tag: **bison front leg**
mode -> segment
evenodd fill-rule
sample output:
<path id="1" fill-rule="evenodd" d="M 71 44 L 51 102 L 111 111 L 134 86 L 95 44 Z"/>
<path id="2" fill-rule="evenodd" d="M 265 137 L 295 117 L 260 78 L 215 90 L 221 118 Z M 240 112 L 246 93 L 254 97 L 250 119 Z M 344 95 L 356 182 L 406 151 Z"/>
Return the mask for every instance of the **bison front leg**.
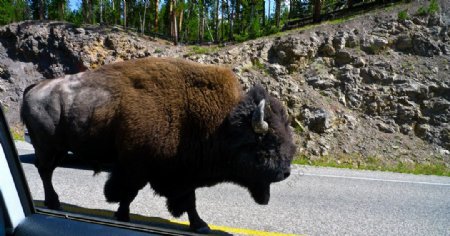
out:
<path id="1" fill-rule="evenodd" d="M 148 180 L 143 176 L 138 175 L 139 171 L 131 171 L 133 170 L 124 166 L 117 165 L 110 175 L 105 185 L 104 190 L 104 194 L 108 202 L 119 202 L 119 209 L 114 213 L 117 220 L 126 222 L 130 221 L 130 205 L 137 195 L 140 189 L 142 189 L 146 184 Z"/>
<path id="2" fill-rule="evenodd" d="M 208 226 L 200 217 L 196 209 L 196 202 L 195 191 L 193 190 L 185 194 L 180 197 L 173 197 L 167 199 L 167 205 L 169 210 L 175 217 L 179 217 L 185 212 L 187 212 L 190 224 L 190 229 L 197 233 L 206 234 L 212 232 Z"/>

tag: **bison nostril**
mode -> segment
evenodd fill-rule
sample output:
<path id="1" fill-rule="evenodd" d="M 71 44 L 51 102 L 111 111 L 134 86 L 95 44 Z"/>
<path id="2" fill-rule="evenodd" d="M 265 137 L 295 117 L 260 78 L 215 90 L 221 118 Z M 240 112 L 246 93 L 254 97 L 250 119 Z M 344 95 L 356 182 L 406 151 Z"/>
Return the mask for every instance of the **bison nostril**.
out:
<path id="1" fill-rule="evenodd" d="M 284 173 L 284 177 L 285 179 L 289 177 L 290 175 L 290 171 Z"/>

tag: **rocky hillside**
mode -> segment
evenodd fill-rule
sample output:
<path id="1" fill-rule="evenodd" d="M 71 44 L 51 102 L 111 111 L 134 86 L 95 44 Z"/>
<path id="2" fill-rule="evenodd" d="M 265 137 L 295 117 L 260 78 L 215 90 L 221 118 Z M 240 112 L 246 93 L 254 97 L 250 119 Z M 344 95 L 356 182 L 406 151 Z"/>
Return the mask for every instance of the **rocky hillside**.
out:
<path id="1" fill-rule="evenodd" d="M 375 11 L 340 22 L 326 22 L 320 25 L 283 33 L 275 36 L 224 47 L 206 47 L 204 54 L 199 54 L 193 47 L 171 46 L 170 43 L 125 32 L 119 28 L 79 27 L 59 22 L 22 22 L 0 28 L 0 99 L 11 123 L 19 124 L 18 111 L 24 87 L 37 81 L 93 69 L 101 65 L 146 56 L 161 56 L 182 57 L 203 63 L 225 65 L 233 68 L 246 89 L 254 83 L 262 84 L 284 101 L 292 118 L 292 123 L 298 138 L 299 154 L 314 159 L 329 156 L 338 162 L 346 162 L 355 165 L 375 160 L 390 164 L 434 163 L 450 167 L 450 17 L 449 2 L 441 0 L 439 14 L 420 16 L 415 14 L 424 3 L 418 1 Z M 397 12 L 407 10 L 409 17 L 399 19 Z"/>

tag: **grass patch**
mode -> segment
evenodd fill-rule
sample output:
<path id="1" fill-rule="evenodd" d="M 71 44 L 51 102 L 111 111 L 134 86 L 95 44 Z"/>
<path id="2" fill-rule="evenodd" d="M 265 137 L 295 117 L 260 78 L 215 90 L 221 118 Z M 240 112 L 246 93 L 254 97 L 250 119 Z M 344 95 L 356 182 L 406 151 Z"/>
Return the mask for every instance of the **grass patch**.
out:
<path id="1" fill-rule="evenodd" d="M 440 9 L 440 8 L 439 4 L 437 0 L 431 0 L 430 5 L 429 3 L 428 7 L 422 6 L 417 10 L 416 14 L 420 16 L 432 15 L 438 13 Z"/>
<path id="2" fill-rule="evenodd" d="M 252 60 L 253 69 L 259 71 L 260 71 L 265 75 L 269 75 L 269 71 L 268 70 L 263 63 L 262 64 L 259 60 L 255 59 L 256 60 Z"/>
<path id="3" fill-rule="evenodd" d="M 430 5 L 429 4 L 427 11 L 428 9 L 428 14 L 430 14 L 430 15 L 438 13 L 439 9 L 440 9 L 439 4 L 437 0 L 431 0 Z"/>
<path id="4" fill-rule="evenodd" d="M 425 16 L 427 15 L 427 11 L 425 7 L 423 6 L 421 6 L 417 11 L 417 12 L 416 14 L 420 16 Z"/>
<path id="5" fill-rule="evenodd" d="M 398 13 L 398 20 L 403 21 L 407 20 L 408 18 L 409 20 L 409 15 L 407 10 L 403 10 L 399 12 Z"/>
<path id="6" fill-rule="evenodd" d="M 293 127 L 294 125 L 294 132 L 298 134 L 304 133 L 305 132 L 305 128 L 302 124 L 298 119 L 294 118 Z"/>
<path id="7" fill-rule="evenodd" d="M 218 51 L 220 49 L 216 46 L 192 46 L 190 49 L 189 53 L 188 51 L 188 56 L 192 55 L 205 54 L 212 54 Z"/>
<path id="8" fill-rule="evenodd" d="M 295 164 L 327 167 L 344 168 L 352 169 L 371 170 L 385 171 L 403 173 L 414 174 L 431 175 L 446 176 L 450 177 L 450 168 L 443 163 L 405 163 L 400 161 L 389 163 L 378 157 L 370 157 L 364 158 L 358 155 L 346 155 L 328 156 L 324 156 L 314 159 L 312 159 L 304 155 L 300 155 L 294 159 L 293 163 Z"/>
<path id="9" fill-rule="evenodd" d="M 334 25 L 344 23 L 349 20 L 355 17 L 353 16 L 345 16 L 347 17 L 339 18 L 331 20 L 324 22 L 327 24 Z"/>
<path id="10" fill-rule="evenodd" d="M 265 67 L 263 63 L 262 63 L 258 60 L 252 60 L 252 64 L 254 68 L 255 67 L 257 69 L 261 70 L 265 70 Z"/>
<path id="11" fill-rule="evenodd" d="M 10 131 L 13 139 L 16 140 L 25 141 L 25 136 L 23 128 L 19 126 L 14 126 L 10 128 Z"/>
<path id="12" fill-rule="evenodd" d="M 164 51 L 162 49 L 158 48 L 157 47 L 154 51 L 154 53 L 161 53 Z"/>

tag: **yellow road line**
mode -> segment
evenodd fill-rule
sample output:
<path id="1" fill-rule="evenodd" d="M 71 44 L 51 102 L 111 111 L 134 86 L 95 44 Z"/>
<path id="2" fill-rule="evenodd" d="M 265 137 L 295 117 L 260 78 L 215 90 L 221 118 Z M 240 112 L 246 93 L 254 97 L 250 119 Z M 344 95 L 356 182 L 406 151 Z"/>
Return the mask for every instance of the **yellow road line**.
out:
<path id="1" fill-rule="evenodd" d="M 219 226 L 208 224 L 209 227 L 213 230 L 221 231 L 233 234 L 243 235 L 264 236 L 298 236 L 295 234 L 291 234 L 275 232 L 270 232 L 250 229 L 240 228 L 236 228 L 225 226 Z M 84 214 L 94 216 L 100 216 L 108 218 L 112 218 L 114 213 L 108 210 L 98 209 L 92 209 L 84 208 L 72 205 L 62 204 L 63 211 L 70 212 L 78 214 Z M 168 224 L 166 225 L 175 224 L 188 226 L 190 222 L 176 220 L 176 219 L 167 220 L 162 218 L 154 217 L 148 217 L 140 215 L 132 214 L 130 216 L 132 220 L 153 223 Z M 40 207 L 44 207 L 43 201 L 34 201 L 35 206 Z"/>
<path id="2" fill-rule="evenodd" d="M 298 236 L 295 234 L 290 234 L 274 232 L 269 232 L 256 230 L 240 228 L 236 228 L 224 226 L 219 226 L 208 224 L 209 227 L 213 230 L 225 231 L 225 232 L 237 234 L 242 235 L 266 236 Z M 168 220 L 171 222 L 179 224 L 188 225 L 189 225 L 189 223 L 184 221 L 174 220 Z"/>

